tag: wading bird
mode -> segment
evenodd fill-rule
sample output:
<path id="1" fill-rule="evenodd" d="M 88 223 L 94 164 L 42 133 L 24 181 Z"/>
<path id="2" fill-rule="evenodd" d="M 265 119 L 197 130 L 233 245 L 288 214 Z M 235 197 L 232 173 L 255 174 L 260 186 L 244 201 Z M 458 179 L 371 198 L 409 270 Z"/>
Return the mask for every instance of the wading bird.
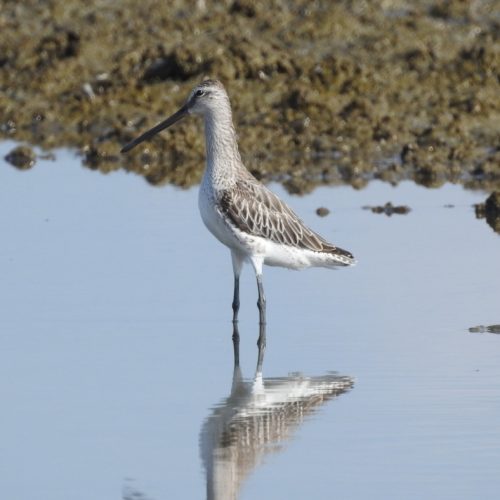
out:
<path id="1" fill-rule="evenodd" d="M 262 278 L 262 265 L 278 266 L 294 269 L 300 269 L 313 266 L 330 268 L 353 265 L 355 261 L 351 253 L 328 242 L 309 228 L 304 223 L 290 208 L 265 186 L 250 174 L 242 162 L 238 148 L 229 98 L 223 85 L 217 80 L 205 80 L 193 89 L 184 105 L 174 114 L 128 144 L 122 149 L 124 153 L 190 114 L 200 115 L 204 118 L 206 143 L 206 166 L 199 192 L 199 208 L 203 221 L 212 234 L 230 249 L 234 274 L 233 321 L 237 322 L 240 303 L 239 296 L 239 277 L 245 260 L 252 265 L 257 279 L 259 316 L 261 328 L 258 342 L 259 352 L 265 349 L 266 306 Z"/>

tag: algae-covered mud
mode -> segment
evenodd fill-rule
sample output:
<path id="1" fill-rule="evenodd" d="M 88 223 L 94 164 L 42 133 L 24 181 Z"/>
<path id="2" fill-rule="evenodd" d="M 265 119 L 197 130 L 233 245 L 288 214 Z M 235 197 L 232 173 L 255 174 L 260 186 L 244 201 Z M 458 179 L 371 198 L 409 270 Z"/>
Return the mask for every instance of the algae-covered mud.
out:
<path id="1" fill-rule="evenodd" d="M 280 180 L 290 192 L 305 192 L 320 184 L 349 183 L 360 188 L 373 177 L 393 182 L 408 178 L 432 187 L 448 180 L 491 190 L 500 188 L 500 110 L 499 85 L 500 63 L 500 13 L 495 0 L 461 1 L 315 1 L 178 1 L 47 0 L 3 1 L 0 13 L 0 137 L 26 141 L 49 149 L 60 145 L 79 149 L 87 166 L 105 172 L 122 168 L 141 174 L 150 182 L 189 186 L 198 183 L 203 165 L 203 137 L 197 120 L 187 120 L 125 157 L 119 154 L 120 146 L 179 107 L 194 83 L 205 77 L 222 79 L 231 97 L 243 156 L 248 167 L 260 178 Z"/>

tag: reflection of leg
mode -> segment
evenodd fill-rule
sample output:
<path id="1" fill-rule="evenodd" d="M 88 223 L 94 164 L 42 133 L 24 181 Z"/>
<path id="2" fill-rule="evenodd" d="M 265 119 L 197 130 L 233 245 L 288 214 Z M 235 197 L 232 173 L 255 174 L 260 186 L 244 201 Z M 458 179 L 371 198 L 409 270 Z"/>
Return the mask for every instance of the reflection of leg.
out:
<path id="1" fill-rule="evenodd" d="M 240 339 L 237 321 L 233 321 L 233 333 L 232 338 L 233 342 L 234 358 L 234 366 L 235 368 L 239 367 L 239 345 Z"/>
<path id="2" fill-rule="evenodd" d="M 242 267 L 243 261 L 243 257 L 234 251 L 231 252 L 233 268 L 234 276 L 234 290 L 232 306 L 233 312 L 233 322 L 238 321 L 238 314 L 240 305 L 239 294 L 239 279 Z"/>
<path id="3" fill-rule="evenodd" d="M 259 323 L 259 336 L 257 344 L 258 346 L 258 354 L 257 371 L 258 373 L 262 372 L 262 366 L 264 358 L 264 354 L 266 345 L 266 323 Z"/>

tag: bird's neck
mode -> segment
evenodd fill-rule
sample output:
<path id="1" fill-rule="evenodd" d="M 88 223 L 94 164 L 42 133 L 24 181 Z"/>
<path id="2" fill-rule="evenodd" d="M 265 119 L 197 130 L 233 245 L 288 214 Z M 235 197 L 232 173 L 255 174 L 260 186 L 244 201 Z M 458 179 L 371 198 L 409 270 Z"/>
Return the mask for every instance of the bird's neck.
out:
<path id="1" fill-rule="evenodd" d="M 236 175 L 241 165 L 241 159 L 238 148 L 235 129 L 233 125 L 230 107 L 228 103 L 228 108 L 224 107 L 210 112 L 205 116 L 205 132 L 207 161 L 205 175 L 205 180 L 210 182 L 213 187 L 217 189 L 225 189 L 231 187 L 236 181 Z"/>

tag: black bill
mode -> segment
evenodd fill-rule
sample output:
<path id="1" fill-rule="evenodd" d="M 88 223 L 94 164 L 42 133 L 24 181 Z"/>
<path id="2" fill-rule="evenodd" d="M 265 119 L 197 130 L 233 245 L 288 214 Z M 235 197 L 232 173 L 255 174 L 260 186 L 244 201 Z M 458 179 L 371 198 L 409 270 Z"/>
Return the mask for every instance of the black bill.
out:
<path id="1" fill-rule="evenodd" d="M 142 142 L 148 140 L 161 131 L 167 128 L 175 123 L 187 115 L 188 111 L 187 105 L 184 105 L 175 113 L 165 120 L 143 134 L 126 145 L 121 149 L 121 153 L 125 153 L 129 151 Z"/>

